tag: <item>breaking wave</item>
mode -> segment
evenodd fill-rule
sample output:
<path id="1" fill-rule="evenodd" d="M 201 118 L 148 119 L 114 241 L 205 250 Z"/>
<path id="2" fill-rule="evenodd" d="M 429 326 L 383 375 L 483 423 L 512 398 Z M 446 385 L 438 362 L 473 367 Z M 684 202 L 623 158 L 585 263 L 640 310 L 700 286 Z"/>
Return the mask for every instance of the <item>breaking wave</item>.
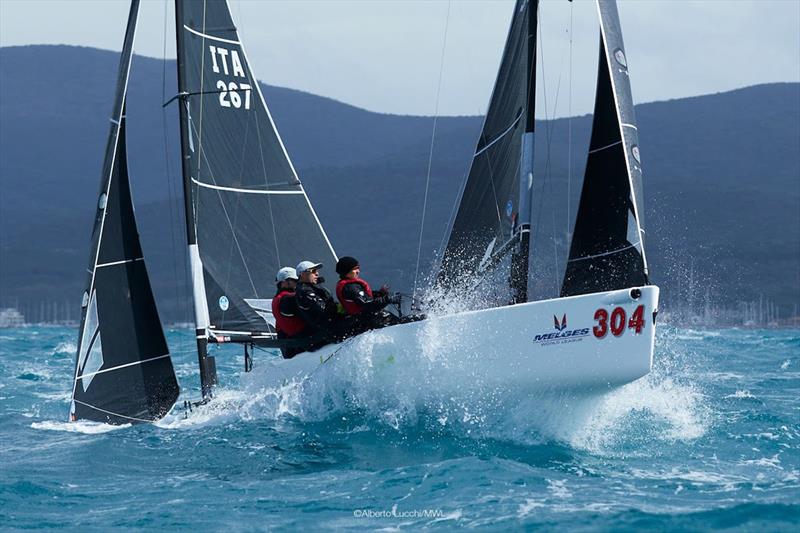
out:
<path id="1" fill-rule="evenodd" d="M 39 422 L 35 422 L 30 425 L 31 428 L 41 430 L 58 431 L 72 433 L 90 434 L 88 435 L 107 433 L 113 431 L 131 427 L 130 424 L 122 425 L 112 425 L 87 421 L 67 422 L 61 422 L 47 420 Z"/>
<path id="2" fill-rule="evenodd" d="M 214 402 L 196 409 L 189 415 L 175 414 L 160 422 L 159 426 L 172 428 L 219 423 L 232 420 L 275 419 L 287 417 L 303 422 L 317 422 L 344 416 L 362 418 L 364 423 L 383 430 L 493 439 L 528 444 L 556 441 L 597 454 L 623 454 L 650 453 L 648 444 L 653 442 L 691 440 L 702 436 L 710 425 L 711 415 L 700 389 L 682 376 L 687 372 L 681 354 L 672 351 L 667 337 L 659 340 L 658 345 L 667 345 L 656 354 L 657 366 L 647 377 L 606 393 L 548 392 L 537 393 L 485 385 L 454 370 L 461 362 L 438 359 L 439 343 L 458 342 L 456 337 L 436 330 L 437 321 L 429 321 L 430 327 L 421 329 L 420 350 L 412 362 L 399 365 L 379 347 L 390 341 L 384 333 L 377 331 L 353 339 L 327 363 L 309 376 L 279 378 L 283 361 L 277 358 L 259 362 L 253 372 L 241 375 L 238 386 L 219 390 Z"/>

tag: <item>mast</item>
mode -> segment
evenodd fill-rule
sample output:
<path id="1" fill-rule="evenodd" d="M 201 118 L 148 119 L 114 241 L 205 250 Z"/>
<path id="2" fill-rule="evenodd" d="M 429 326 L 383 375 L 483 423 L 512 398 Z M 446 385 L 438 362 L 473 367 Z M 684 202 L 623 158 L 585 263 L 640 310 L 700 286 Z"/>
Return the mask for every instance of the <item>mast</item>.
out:
<path id="1" fill-rule="evenodd" d="M 538 0 L 530 0 L 526 7 L 528 11 L 528 30 L 527 49 L 528 53 L 527 72 L 527 98 L 525 131 L 522 136 L 522 155 L 520 160 L 519 185 L 520 192 L 518 226 L 519 245 L 512 258 L 510 282 L 513 296 L 513 303 L 523 303 L 528 301 L 529 260 L 530 252 L 530 233 L 532 213 L 532 194 L 534 151 L 537 47 L 538 11 Z"/>
<path id="2" fill-rule="evenodd" d="M 179 102 L 178 100 L 180 130 L 185 222 L 187 234 L 187 241 L 195 320 L 195 328 L 202 399 L 211 399 L 213 387 L 217 382 L 215 357 L 208 355 L 208 333 L 209 319 L 203 274 L 203 269 L 198 248 L 192 188 L 191 160 L 194 149 L 189 132 L 190 108 L 189 92 L 186 85 L 186 60 L 184 52 L 183 0 L 175 0 L 175 8 L 177 59 L 176 57 Z"/>
<path id="3" fill-rule="evenodd" d="M 179 389 L 148 277 L 137 229 L 129 182 L 126 149 L 126 96 L 139 4 L 139 0 L 132 0 L 125 37 L 120 59 L 116 90 L 98 197 L 86 287 L 83 297 L 70 415 L 70 421 L 82 419 L 114 424 L 149 422 L 159 419 L 167 413 L 178 397 Z"/>

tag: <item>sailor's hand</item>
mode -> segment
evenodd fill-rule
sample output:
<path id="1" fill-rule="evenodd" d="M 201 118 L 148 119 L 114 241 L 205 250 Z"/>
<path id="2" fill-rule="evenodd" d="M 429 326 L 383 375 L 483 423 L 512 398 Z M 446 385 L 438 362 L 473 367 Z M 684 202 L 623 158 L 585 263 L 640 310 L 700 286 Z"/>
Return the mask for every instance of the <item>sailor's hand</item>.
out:
<path id="1" fill-rule="evenodd" d="M 390 286 L 386 284 L 385 284 L 380 287 L 377 292 L 389 295 Z"/>

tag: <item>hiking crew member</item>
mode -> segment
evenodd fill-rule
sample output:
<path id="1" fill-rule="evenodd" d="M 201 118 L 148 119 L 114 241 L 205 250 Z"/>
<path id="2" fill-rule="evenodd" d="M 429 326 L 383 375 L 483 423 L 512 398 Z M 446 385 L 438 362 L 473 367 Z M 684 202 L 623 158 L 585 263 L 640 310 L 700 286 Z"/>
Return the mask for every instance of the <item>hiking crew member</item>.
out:
<path id="1" fill-rule="evenodd" d="M 279 270 L 276 276 L 277 288 L 276 294 L 272 301 L 272 312 L 275 322 L 278 339 L 300 338 L 307 336 L 308 330 L 306 322 L 299 316 L 295 294 L 298 277 L 294 268 L 284 267 Z M 290 358 L 304 350 L 300 348 L 280 348 L 284 358 Z"/>
<path id="2" fill-rule="evenodd" d="M 356 258 L 345 256 L 337 261 L 336 270 L 340 277 L 336 287 L 337 298 L 347 314 L 357 316 L 363 330 L 386 326 L 397 322 L 396 317 L 382 310 L 390 303 L 399 304 L 399 297 L 393 297 L 388 294 L 388 286 L 382 286 L 378 291 L 373 291 L 367 282 L 360 278 L 360 266 Z"/>
<path id="3" fill-rule="evenodd" d="M 295 298 L 299 315 L 314 334 L 325 333 L 331 341 L 338 337 L 337 318 L 337 306 L 329 291 L 319 284 L 324 281 L 318 274 L 323 265 L 309 261 L 302 261 L 296 268 L 299 278 L 299 282 L 295 290 Z"/>

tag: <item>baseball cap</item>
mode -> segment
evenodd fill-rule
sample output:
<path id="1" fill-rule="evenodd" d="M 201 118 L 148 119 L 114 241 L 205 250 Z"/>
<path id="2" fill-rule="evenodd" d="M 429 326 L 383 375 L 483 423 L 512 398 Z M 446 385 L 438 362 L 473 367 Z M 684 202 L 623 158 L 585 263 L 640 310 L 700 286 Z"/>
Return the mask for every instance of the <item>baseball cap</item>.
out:
<path id="1" fill-rule="evenodd" d="M 296 268 L 296 273 L 302 273 L 309 270 L 314 269 L 319 269 L 323 267 L 323 263 L 315 263 L 311 261 L 306 260 L 299 263 Z"/>
<path id="2" fill-rule="evenodd" d="M 291 267 L 283 267 L 277 272 L 276 277 L 276 282 L 281 282 L 290 279 L 299 280 L 295 269 Z"/>

